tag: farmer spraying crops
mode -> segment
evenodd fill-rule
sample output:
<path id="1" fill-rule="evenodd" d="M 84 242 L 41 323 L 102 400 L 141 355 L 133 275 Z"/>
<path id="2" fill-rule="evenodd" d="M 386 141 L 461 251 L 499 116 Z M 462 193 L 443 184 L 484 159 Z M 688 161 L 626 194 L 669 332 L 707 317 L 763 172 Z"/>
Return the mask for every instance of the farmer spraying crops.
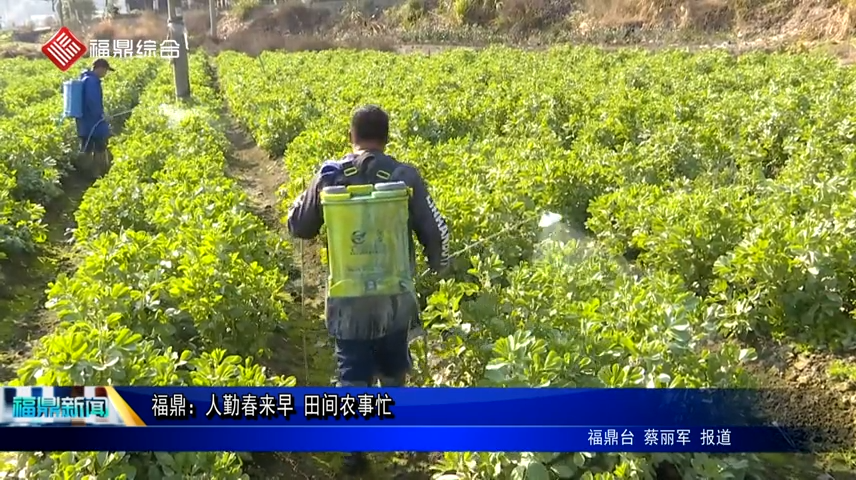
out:
<path id="1" fill-rule="evenodd" d="M 410 328 L 419 328 L 419 306 L 415 291 L 415 251 L 412 232 L 424 247 L 430 268 L 437 273 L 449 264 L 449 234 L 445 221 L 438 211 L 422 177 L 413 166 L 399 162 L 384 152 L 389 137 L 389 118 L 383 110 L 373 105 L 357 109 L 352 118 L 349 133 L 354 152 L 340 160 L 324 162 L 306 190 L 299 196 L 289 210 L 288 227 L 293 236 L 310 240 L 318 235 L 323 223 L 327 225 L 329 276 L 327 289 L 326 326 L 335 343 L 339 386 L 368 386 L 378 379 L 383 386 L 392 387 L 402 386 L 411 367 L 408 333 Z M 352 454 L 345 457 L 344 469 L 349 473 L 358 473 L 369 466 L 363 454 Z"/>
<path id="2" fill-rule="evenodd" d="M 77 129 L 81 147 L 81 160 L 78 168 L 96 178 L 104 174 L 109 163 L 108 158 L 107 146 L 111 131 L 104 112 L 102 81 L 110 71 L 114 71 L 107 61 L 103 59 L 97 59 L 92 63 L 92 68 L 84 72 L 80 78 L 83 84 L 83 95 L 82 116 L 76 119 Z"/>

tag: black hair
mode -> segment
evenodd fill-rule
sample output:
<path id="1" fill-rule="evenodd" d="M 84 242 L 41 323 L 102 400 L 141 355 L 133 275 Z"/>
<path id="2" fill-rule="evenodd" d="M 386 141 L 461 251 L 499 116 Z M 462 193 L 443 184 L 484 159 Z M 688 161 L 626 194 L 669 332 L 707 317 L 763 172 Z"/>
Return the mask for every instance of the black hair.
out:
<path id="1" fill-rule="evenodd" d="M 367 105 L 356 110 L 352 117 L 350 128 L 355 141 L 375 141 L 387 143 L 389 136 L 389 118 L 386 112 L 374 105 Z"/>

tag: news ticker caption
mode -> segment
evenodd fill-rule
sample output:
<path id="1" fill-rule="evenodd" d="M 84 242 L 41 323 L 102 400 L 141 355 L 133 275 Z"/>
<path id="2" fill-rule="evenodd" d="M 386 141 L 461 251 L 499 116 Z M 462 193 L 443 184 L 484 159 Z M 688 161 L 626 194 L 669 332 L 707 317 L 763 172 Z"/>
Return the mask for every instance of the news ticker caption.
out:
<path id="1" fill-rule="evenodd" d="M 703 446 L 731 446 L 731 429 L 668 429 L 633 428 L 629 429 L 589 429 L 587 441 L 590 446 L 633 446 L 639 437 L 646 446 L 688 446 L 696 442 Z M 360 418 L 393 419 L 394 415 L 390 408 L 396 404 L 388 393 L 362 394 L 356 396 L 327 393 L 322 395 L 308 394 L 303 396 L 303 416 L 308 419 L 345 420 Z M 241 396 L 237 394 L 224 394 L 221 399 L 213 393 L 205 416 L 210 419 L 217 418 L 244 420 L 271 419 L 281 417 L 287 419 L 297 414 L 293 395 L 286 393 L 275 396 L 268 394 L 259 396 L 251 394 Z M 154 394 L 152 411 L 155 418 L 161 420 L 182 420 L 195 417 L 196 408 L 182 393 L 170 394 Z"/>
<path id="2" fill-rule="evenodd" d="M 644 429 L 623 429 L 619 435 L 619 429 L 591 429 L 588 433 L 588 445 L 593 446 L 633 446 L 636 436 L 633 431 L 644 431 L 642 438 L 645 446 L 690 446 L 693 442 L 693 438 L 698 439 L 700 445 L 709 447 L 716 446 L 731 446 L 731 429 L 711 429 L 707 428 L 687 429 L 658 429 L 646 428 Z"/>
<path id="3" fill-rule="evenodd" d="M 355 395 L 347 394 L 325 393 L 323 394 L 304 394 L 303 399 L 303 416 L 307 419 L 330 420 L 372 419 L 395 419 L 394 413 L 390 410 L 396 403 L 388 393 L 366 393 Z M 293 394 L 282 393 L 275 396 L 267 393 L 263 395 L 226 393 L 219 397 L 213 392 L 204 415 L 210 420 L 216 418 L 238 420 L 250 420 L 282 418 L 289 420 L 293 415 L 297 415 Z M 173 394 L 153 394 L 152 403 L 152 412 L 155 420 L 184 420 L 195 417 L 200 410 L 181 393 Z"/>

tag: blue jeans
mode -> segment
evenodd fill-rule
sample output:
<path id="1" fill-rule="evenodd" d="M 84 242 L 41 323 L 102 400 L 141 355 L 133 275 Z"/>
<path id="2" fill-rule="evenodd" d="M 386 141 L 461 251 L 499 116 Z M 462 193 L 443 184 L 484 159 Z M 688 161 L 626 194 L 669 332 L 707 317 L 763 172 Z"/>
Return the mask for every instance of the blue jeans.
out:
<path id="1" fill-rule="evenodd" d="M 338 386 L 370 386 L 378 378 L 382 385 L 388 387 L 403 386 L 407 375 L 412 367 L 412 361 L 409 348 L 407 328 L 380 338 L 369 340 L 335 340 L 335 354 L 337 362 L 338 378 Z"/>

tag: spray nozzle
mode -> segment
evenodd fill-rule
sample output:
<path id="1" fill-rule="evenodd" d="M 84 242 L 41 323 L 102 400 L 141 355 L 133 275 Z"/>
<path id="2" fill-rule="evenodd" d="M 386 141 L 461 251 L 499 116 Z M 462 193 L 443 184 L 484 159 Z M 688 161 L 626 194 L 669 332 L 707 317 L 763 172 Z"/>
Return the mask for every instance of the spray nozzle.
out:
<path id="1" fill-rule="evenodd" d="M 562 220 L 562 215 L 549 211 L 542 214 L 538 226 L 541 228 L 547 228 L 552 226 L 558 223 Z"/>

